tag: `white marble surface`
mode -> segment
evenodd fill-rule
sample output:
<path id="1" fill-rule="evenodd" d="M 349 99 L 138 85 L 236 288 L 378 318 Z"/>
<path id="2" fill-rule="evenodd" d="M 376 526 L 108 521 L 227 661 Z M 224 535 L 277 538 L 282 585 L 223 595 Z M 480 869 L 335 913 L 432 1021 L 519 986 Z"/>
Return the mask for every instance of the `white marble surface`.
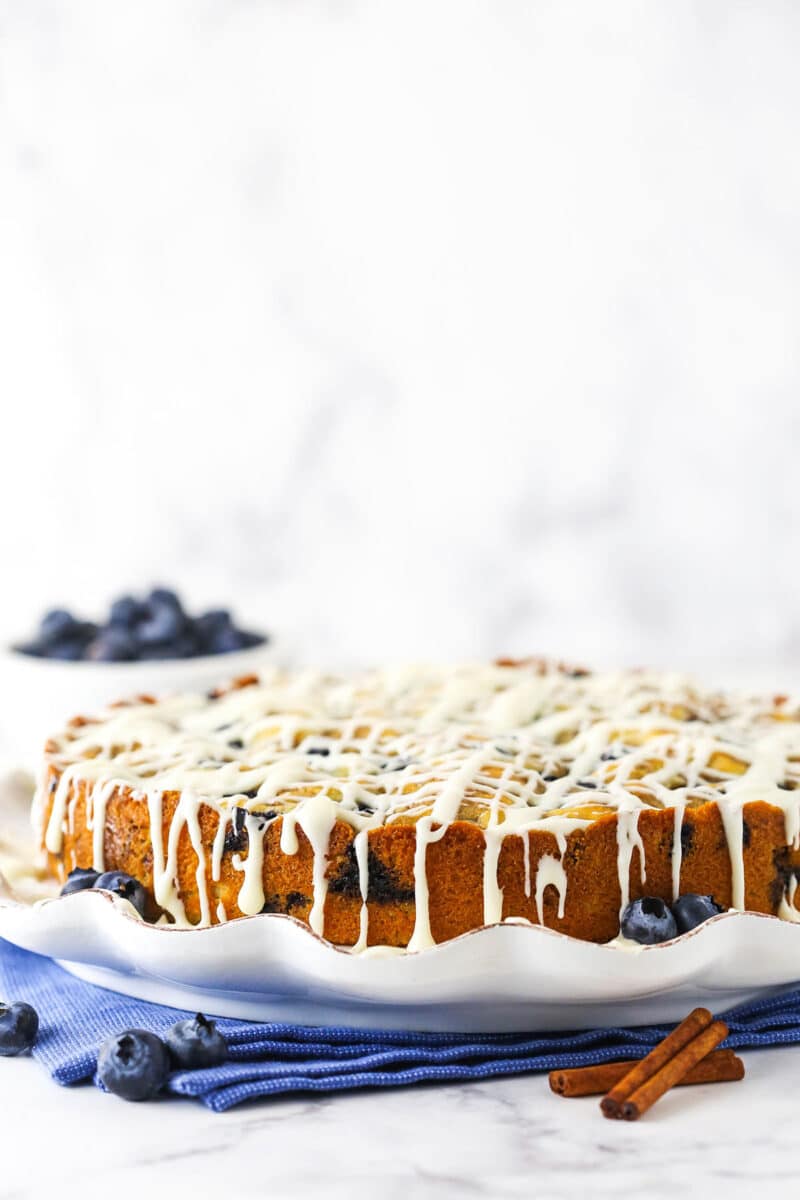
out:
<path id="1" fill-rule="evenodd" d="M 774 681 L 800 682 L 798 319 L 800 315 L 800 175 L 798 168 L 800 9 L 781 0 L 507 3 L 232 0 L 0 0 L 0 562 L 0 636 L 15 636 L 49 603 L 97 607 L 113 593 L 157 578 L 183 585 L 197 603 L 231 600 L 290 639 L 309 661 L 545 650 L 604 663 L 648 661 Z M 751 1194 L 753 1186 L 797 1176 L 791 1101 L 800 1050 L 748 1056 L 749 1080 L 714 1094 L 674 1095 L 638 1127 L 605 1124 L 592 1103 L 551 1099 L 541 1078 L 314 1101 L 277 1101 L 219 1118 L 189 1104 L 129 1109 L 92 1091 L 59 1092 L 30 1061 L 0 1063 L 3 1156 L 0 1197 L 64 1194 L 64 1162 L 81 1148 L 81 1192 L 130 1188 L 259 1193 L 260 1174 L 277 1180 L 274 1196 L 499 1196 Z"/>
<path id="2" fill-rule="evenodd" d="M 237 598 L 277 629 L 296 634 L 308 657 L 455 656 L 542 648 L 593 660 L 701 665 L 726 661 L 800 674 L 800 575 L 796 567 L 800 276 L 798 139 L 800 8 L 782 0 L 624 0 L 602 9 L 590 0 L 375 3 L 370 0 L 234 3 L 229 0 L 3 0 L 0 4 L 0 400 L 6 418 L 0 490 L 0 560 L 11 565 L 14 585 L 0 594 L 0 627 L 18 633 L 46 603 L 98 605 L 117 589 L 161 577 L 183 583 L 197 600 Z"/>
<path id="3" fill-rule="evenodd" d="M 645 1196 L 672 1200 L 673 1196 L 749 1198 L 757 1191 L 790 1188 L 797 1175 L 797 1139 L 792 1096 L 800 1063 L 800 1047 L 746 1054 L 746 1079 L 740 1083 L 674 1090 L 636 1124 L 605 1121 L 594 1098 L 566 1100 L 551 1094 L 544 1076 L 312 1099 L 280 1099 L 218 1115 L 190 1102 L 130 1106 L 89 1086 L 66 1092 L 56 1088 L 33 1061 L 9 1060 L 0 1063 L 3 1104 L 3 1154 L 0 1200 L 34 1200 L 53 1191 L 63 1196 L 114 1194 L 303 1198 L 323 1195 L 333 1200 L 428 1200 L 531 1198 Z M 65 1166 L 81 1147 L 80 1180 L 65 1184 Z"/>

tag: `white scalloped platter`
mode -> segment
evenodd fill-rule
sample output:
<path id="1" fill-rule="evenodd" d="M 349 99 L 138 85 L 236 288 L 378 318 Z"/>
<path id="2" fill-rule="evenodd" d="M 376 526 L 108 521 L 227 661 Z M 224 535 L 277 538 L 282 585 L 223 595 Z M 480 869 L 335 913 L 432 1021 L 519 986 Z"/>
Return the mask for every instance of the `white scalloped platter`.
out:
<path id="1" fill-rule="evenodd" d="M 209 928 L 180 929 L 147 925 L 131 915 L 128 904 L 96 891 L 31 904 L 15 901 L 7 891 L 0 900 L 0 936 L 19 946 L 53 958 L 76 975 L 110 989 L 164 1004 L 246 1019 L 442 1031 L 529 1031 L 639 1024 L 677 1019 L 698 1002 L 720 1011 L 762 992 L 800 979 L 800 928 L 776 918 L 752 913 L 728 912 L 668 944 L 633 949 L 583 942 L 535 925 L 511 923 L 485 928 L 419 953 L 375 950 L 356 955 L 326 943 L 293 918 L 268 913 Z"/>

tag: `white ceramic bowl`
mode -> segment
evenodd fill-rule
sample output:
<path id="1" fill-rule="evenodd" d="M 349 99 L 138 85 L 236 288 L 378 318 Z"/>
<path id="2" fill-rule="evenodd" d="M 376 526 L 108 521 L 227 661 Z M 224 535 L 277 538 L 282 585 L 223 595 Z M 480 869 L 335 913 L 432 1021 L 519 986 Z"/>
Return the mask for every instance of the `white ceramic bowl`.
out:
<path id="1" fill-rule="evenodd" d="M 20 653 L 8 647 L 0 651 L 0 745 L 7 760 L 31 770 L 37 770 L 46 738 L 61 728 L 66 720 L 76 715 L 92 715 L 113 701 L 144 693 L 158 696 L 184 691 L 206 691 L 237 676 L 257 672 L 268 664 L 280 661 L 279 651 L 271 641 L 250 649 L 187 659 L 102 663 L 87 661 L 70 662 L 37 658 Z"/>

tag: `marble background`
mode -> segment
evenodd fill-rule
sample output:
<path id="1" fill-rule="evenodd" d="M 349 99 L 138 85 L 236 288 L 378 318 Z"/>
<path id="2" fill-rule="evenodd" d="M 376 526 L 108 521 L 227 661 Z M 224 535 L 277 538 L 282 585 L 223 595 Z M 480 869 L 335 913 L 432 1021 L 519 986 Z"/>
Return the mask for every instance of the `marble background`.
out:
<path id="1" fill-rule="evenodd" d="M 800 6 L 786 0 L 403 0 L 0 0 L 0 637 L 22 633 L 40 608 L 58 601 L 93 609 L 122 588 L 173 580 L 198 604 L 237 597 L 241 611 L 270 625 L 312 660 L 546 651 L 602 662 L 648 662 L 800 680 L 800 221 Z M 194 1194 L 261 1194 L 266 1177 L 281 1196 L 375 1196 L 402 1197 L 637 1195 L 738 1196 L 797 1177 L 795 1131 L 787 1116 L 800 1050 L 747 1056 L 748 1081 L 720 1097 L 672 1095 L 638 1127 L 607 1126 L 590 1100 L 560 1107 L 541 1078 L 260 1106 L 217 1119 L 194 1107 L 120 1109 L 93 1088 L 65 1094 L 26 1060 L 4 1067 L 4 1196 L 75 1195 L 62 1167 L 91 1128 L 91 1187 L 119 1187 L 120 1176 L 153 1195 L 192 1174 Z"/>
<path id="2" fill-rule="evenodd" d="M 446 656 L 542 650 L 595 661 L 663 663 L 800 677 L 800 435 L 798 325 L 800 314 L 800 8 L 787 0 L 616 2 L 281 0 L 0 0 L 0 329 L 2 633 L 21 633 L 41 607 L 57 601 L 92 608 L 123 587 L 174 580 L 198 603 L 238 597 L 240 608 L 293 639 L 308 659 Z"/>

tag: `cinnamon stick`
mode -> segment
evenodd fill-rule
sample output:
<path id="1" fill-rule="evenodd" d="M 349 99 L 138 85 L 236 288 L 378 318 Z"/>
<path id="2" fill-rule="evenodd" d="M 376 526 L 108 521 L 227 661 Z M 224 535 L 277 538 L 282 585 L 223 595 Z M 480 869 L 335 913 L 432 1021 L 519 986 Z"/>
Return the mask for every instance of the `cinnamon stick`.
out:
<path id="1" fill-rule="evenodd" d="M 601 1108 L 605 1116 L 618 1119 L 622 1114 L 622 1106 L 629 1097 L 704 1030 L 710 1026 L 713 1020 L 712 1014 L 706 1008 L 696 1008 L 644 1058 L 634 1065 L 631 1069 L 608 1093 L 601 1102 Z"/>
<path id="2" fill-rule="evenodd" d="M 684 1077 L 692 1067 L 702 1059 L 728 1035 L 728 1027 L 723 1021 L 716 1021 L 701 1032 L 658 1070 L 640 1085 L 622 1104 L 621 1115 L 624 1120 L 636 1120 L 641 1116 L 667 1091 Z"/>
<path id="3" fill-rule="evenodd" d="M 606 1094 L 641 1060 L 627 1060 L 584 1067 L 551 1071 L 549 1075 L 550 1086 L 553 1092 L 568 1098 Z M 744 1063 L 731 1049 L 712 1051 L 696 1064 L 682 1079 L 678 1080 L 676 1086 L 733 1081 L 740 1080 L 744 1075 Z"/>

